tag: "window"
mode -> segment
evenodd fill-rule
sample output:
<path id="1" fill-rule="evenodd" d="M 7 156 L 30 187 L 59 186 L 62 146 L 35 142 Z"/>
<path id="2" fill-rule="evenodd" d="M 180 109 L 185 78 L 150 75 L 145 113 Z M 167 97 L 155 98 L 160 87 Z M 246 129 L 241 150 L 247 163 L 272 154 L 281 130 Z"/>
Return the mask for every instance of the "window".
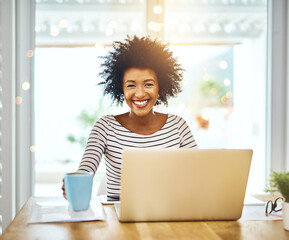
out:
<path id="1" fill-rule="evenodd" d="M 116 1 L 112 3 L 101 1 L 80 2 L 64 1 L 36 2 L 36 32 L 37 48 L 35 58 L 36 162 L 36 195 L 51 194 L 47 189 L 51 186 L 51 191 L 61 195 L 60 186 L 64 171 L 73 171 L 77 168 L 83 152 L 83 138 L 87 138 L 90 128 L 85 123 L 85 119 L 91 121 L 92 116 L 96 119 L 103 114 L 116 114 L 128 109 L 111 107 L 109 99 L 102 98 L 101 90 L 97 85 L 98 57 L 108 51 L 110 43 L 115 40 L 122 40 L 128 34 L 144 35 L 148 32 L 164 39 L 169 45 L 186 71 L 184 76 L 183 91 L 176 99 L 171 99 L 168 109 L 160 106 L 159 111 L 175 113 L 183 116 L 188 122 L 200 148 L 253 148 L 254 154 L 248 188 L 248 192 L 262 192 L 265 182 L 266 137 L 266 98 L 267 86 L 266 82 L 267 42 L 267 1 L 189 1 L 183 2 L 169 0 L 156 3 L 141 1 Z M 40 192 L 45 184 L 47 187 L 44 193 Z M 161 16 L 153 18 L 154 14 Z M 57 12 L 52 10 L 58 8 Z"/>

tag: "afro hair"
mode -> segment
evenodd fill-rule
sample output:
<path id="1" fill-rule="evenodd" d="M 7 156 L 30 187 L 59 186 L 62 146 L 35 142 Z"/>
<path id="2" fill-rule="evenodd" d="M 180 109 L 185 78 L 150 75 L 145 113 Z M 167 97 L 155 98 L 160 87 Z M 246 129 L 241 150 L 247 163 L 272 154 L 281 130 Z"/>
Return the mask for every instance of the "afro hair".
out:
<path id="1" fill-rule="evenodd" d="M 130 68 L 134 67 L 143 69 L 148 68 L 154 70 L 157 76 L 159 84 L 159 96 L 155 105 L 163 104 L 167 106 L 168 104 L 168 97 L 175 97 L 181 90 L 180 83 L 183 76 L 183 70 L 171 51 L 169 51 L 166 44 L 162 44 L 156 40 L 153 40 L 148 37 L 139 38 L 136 36 L 132 37 L 128 37 L 122 42 L 117 41 L 113 43 L 113 49 L 105 56 L 100 57 L 104 60 L 101 66 L 102 71 L 98 74 L 104 80 L 98 84 L 104 86 L 104 94 L 111 95 L 113 102 L 122 105 L 124 100 L 123 87 L 123 76 L 125 71 Z"/>

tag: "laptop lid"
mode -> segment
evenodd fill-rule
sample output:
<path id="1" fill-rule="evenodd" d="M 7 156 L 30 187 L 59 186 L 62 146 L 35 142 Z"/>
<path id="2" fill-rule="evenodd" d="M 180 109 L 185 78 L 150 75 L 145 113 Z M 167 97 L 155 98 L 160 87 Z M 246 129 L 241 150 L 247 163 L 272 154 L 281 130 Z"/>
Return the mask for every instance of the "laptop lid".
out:
<path id="1" fill-rule="evenodd" d="M 121 187 L 119 213 L 119 220 L 124 222 L 135 221 L 175 221 L 198 220 L 234 220 L 241 217 L 244 199 L 250 167 L 253 150 L 206 149 L 208 150 L 174 149 L 128 149 L 123 151 L 123 157 L 121 179 Z"/>

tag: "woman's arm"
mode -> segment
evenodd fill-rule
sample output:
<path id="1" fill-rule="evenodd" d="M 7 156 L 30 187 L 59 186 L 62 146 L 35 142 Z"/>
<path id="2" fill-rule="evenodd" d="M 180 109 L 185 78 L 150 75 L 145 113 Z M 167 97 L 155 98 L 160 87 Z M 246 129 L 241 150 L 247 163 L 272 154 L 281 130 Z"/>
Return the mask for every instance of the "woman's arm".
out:
<path id="1" fill-rule="evenodd" d="M 106 146 L 107 140 L 107 135 L 108 127 L 107 120 L 103 117 L 95 123 L 94 127 L 93 127 L 89 136 L 87 144 L 80 164 L 78 170 L 79 171 L 93 172 L 95 173 L 100 163 L 102 156 L 106 149 L 107 145 Z"/>
<path id="2" fill-rule="evenodd" d="M 104 116 L 103 118 L 99 119 L 94 125 L 89 136 L 87 144 L 81 161 L 78 169 L 77 172 L 96 172 L 102 157 L 102 156 L 106 149 L 107 132 L 108 126 L 107 120 L 106 120 Z M 64 179 L 63 180 L 63 184 L 61 190 L 62 188 L 64 198 L 66 198 Z"/>

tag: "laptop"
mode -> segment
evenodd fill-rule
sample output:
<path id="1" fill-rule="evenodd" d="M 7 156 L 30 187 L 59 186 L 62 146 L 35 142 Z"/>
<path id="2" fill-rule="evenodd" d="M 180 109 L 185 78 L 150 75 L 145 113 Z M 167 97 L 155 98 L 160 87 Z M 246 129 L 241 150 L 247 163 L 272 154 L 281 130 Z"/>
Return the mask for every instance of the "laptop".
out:
<path id="1" fill-rule="evenodd" d="M 120 203 L 115 203 L 115 208 L 120 222 L 175 221 L 232 220 L 236 220 L 241 217 L 253 150 L 205 149 L 200 150 L 184 149 L 128 149 L 123 152 L 121 179 Z"/>

